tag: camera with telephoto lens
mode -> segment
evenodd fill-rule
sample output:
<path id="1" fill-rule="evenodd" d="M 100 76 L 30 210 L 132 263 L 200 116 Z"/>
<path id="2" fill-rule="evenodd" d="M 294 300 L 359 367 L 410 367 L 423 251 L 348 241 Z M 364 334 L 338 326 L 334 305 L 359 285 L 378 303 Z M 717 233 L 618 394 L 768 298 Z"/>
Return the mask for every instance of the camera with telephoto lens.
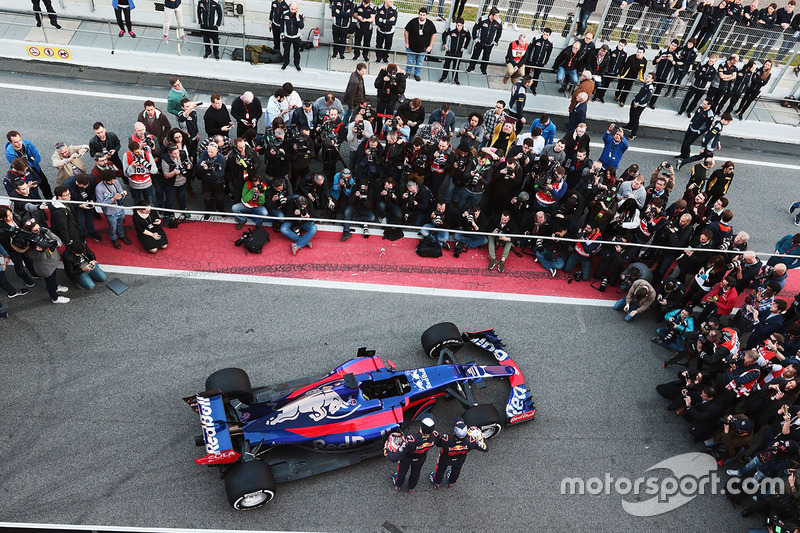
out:
<path id="1" fill-rule="evenodd" d="M 259 183 L 254 183 L 251 188 L 251 189 L 255 197 L 262 195 L 264 191 L 264 187 L 262 183 L 258 182 Z"/>
<path id="2" fill-rule="evenodd" d="M 282 190 L 275 193 L 276 197 L 277 195 L 277 202 L 274 202 L 281 208 L 282 208 L 286 205 L 287 201 L 287 197 L 284 191 Z"/>
<path id="3" fill-rule="evenodd" d="M 357 121 L 359 122 L 354 122 L 354 130 L 353 130 L 357 138 L 361 139 L 364 135 L 364 128 L 363 121 Z"/>
<path id="4" fill-rule="evenodd" d="M 29 246 L 36 247 L 53 252 L 59 247 L 57 241 L 49 239 L 43 233 L 36 233 L 17 228 L 16 229 L 11 235 L 11 240 L 15 247 L 19 248 L 21 250 L 25 249 Z"/>
<path id="5" fill-rule="evenodd" d="M 729 416 L 721 418 L 720 421 L 723 425 L 731 427 L 734 427 L 736 423 L 736 419 L 734 419 L 730 414 Z"/>
<path id="6" fill-rule="evenodd" d="M 726 268 L 729 269 L 736 269 L 743 265 L 743 260 L 744 259 L 740 258 L 735 260 L 728 264 Z"/>
<path id="7" fill-rule="evenodd" d="M 598 287 L 598 291 L 600 292 L 604 292 L 606 291 L 609 284 L 609 281 L 608 277 L 603 277 L 601 280 L 600 286 Z"/>
<path id="8" fill-rule="evenodd" d="M 368 188 L 367 184 L 363 183 L 359 185 L 359 194 L 362 201 L 366 201 L 367 199 Z"/>
<path id="9" fill-rule="evenodd" d="M 765 279 L 773 276 L 775 272 L 775 268 L 769 265 L 764 265 L 761 272 L 753 279 L 758 280 Z"/>
<path id="10" fill-rule="evenodd" d="M 299 216 L 301 217 L 305 217 L 309 215 L 308 210 L 306 205 L 300 205 L 302 206 L 298 206 L 299 212 Z M 315 198 L 315 202 L 316 204 L 316 200 Z"/>
<path id="11" fill-rule="evenodd" d="M 468 212 L 467 217 L 466 215 L 466 220 L 470 225 L 474 224 L 475 221 L 474 216 L 472 212 Z"/>
<path id="12" fill-rule="evenodd" d="M 390 130 L 394 127 L 393 126 L 394 123 L 392 119 L 387 119 L 385 122 L 386 127 Z"/>
<path id="13" fill-rule="evenodd" d="M 432 222 L 434 226 L 439 227 L 443 225 L 444 221 L 443 213 L 436 211 L 432 219 Z"/>
<path id="14" fill-rule="evenodd" d="M 767 517 L 766 523 L 768 527 L 768 531 L 771 533 L 794 533 L 800 526 L 797 522 L 793 521 L 785 520 L 779 517 L 778 514 L 772 514 Z"/>

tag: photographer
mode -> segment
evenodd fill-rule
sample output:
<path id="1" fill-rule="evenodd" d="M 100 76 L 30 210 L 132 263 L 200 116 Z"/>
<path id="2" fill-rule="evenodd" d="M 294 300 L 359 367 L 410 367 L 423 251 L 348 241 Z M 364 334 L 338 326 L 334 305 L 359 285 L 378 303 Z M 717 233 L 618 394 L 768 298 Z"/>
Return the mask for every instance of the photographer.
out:
<path id="1" fill-rule="evenodd" d="M 377 90 L 377 95 L 376 110 L 379 115 L 393 115 L 395 110 L 396 105 L 400 96 L 404 94 L 406 89 L 406 75 L 402 72 L 398 72 L 397 64 L 389 63 L 385 68 L 381 69 L 375 80 L 374 85 Z"/>
<path id="2" fill-rule="evenodd" d="M 29 273 L 33 273 L 33 264 L 28 257 L 24 255 L 11 246 L 11 240 L 19 231 L 21 227 L 21 219 L 15 216 L 13 212 L 8 206 L 0 205 L 0 244 L 5 250 L 9 259 L 13 262 L 15 272 L 18 278 L 22 280 L 28 288 L 32 288 L 35 284 Z M 5 270 L 8 263 L 4 256 L 3 260 L 4 265 L 1 269 Z M 11 298 L 12 293 L 8 287 L 4 287 Z"/>
<path id="3" fill-rule="evenodd" d="M 489 183 L 491 183 L 493 171 L 493 164 L 489 157 L 496 158 L 497 156 L 486 149 L 482 149 L 478 154 L 478 156 L 471 161 L 464 172 L 465 182 L 463 189 L 457 188 L 452 201 L 457 204 L 459 210 L 463 210 L 481 203 L 482 197 L 485 190 Z"/>
<path id="4" fill-rule="evenodd" d="M 779 331 L 783 328 L 783 318 L 782 313 L 787 310 L 788 305 L 785 300 L 779 299 L 775 300 L 767 312 L 761 312 L 759 317 L 755 322 L 749 338 L 746 344 L 746 348 L 750 349 L 756 347 L 761 344 L 773 334 Z"/>
<path id="5" fill-rule="evenodd" d="M 51 158 L 51 164 L 57 170 L 56 183 L 61 185 L 68 178 L 79 173 L 85 173 L 86 169 L 81 157 L 89 151 L 89 145 L 83 145 L 69 146 L 63 142 L 56 143 L 56 148 Z"/>
<path id="6" fill-rule="evenodd" d="M 115 249 L 121 249 L 118 239 L 127 245 L 131 244 L 130 239 L 125 235 L 124 224 L 125 210 L 121 208 L 123 199 L 127 196 L 127 191 L 123 190 L 121 185 L 116 181 L 116 173 L 112 170 L 108 169 L 103 171 L 102 176 L 102 180 L 95 188 L 95 197 L 97 202 L 103 204 L 112 204 L 101 207 L 105 216 L 109 227 L 109 231 L 112 244 Z"/>
<path id="7" fill-rule="evenodd" d="M 61 240 L 49 230 L 41 227 L 34 219 L 28 219 L 22 226 L 22 231 L 12 241 L 12 246 L 18 251 L 27 255 L 31 261 L 34 273 L 44 278 L 47 290 L 52 302 L 56 304 L 63 304 L 68 303 L 70 299 L 59 294 L 68 292 L 68 288 L 58 284 L 56 274 L 60 259 L 58 249 L 62 244 Z"/>
<path id="8" fill-rule="evenodd" d="M 398 133 L 391 131 L 385 134 L 386 143 L 383 150 L 383 156 L 380 163 L 381 167 L 381 173 L 396 180 L 400 178 L 403 172 L 404 163 L 406 148 L 405 144 L 398 138 Z"/>
<path id="9" fill-rule="evenodd" d="M 425 185 L 420 185 L 416 182 L 412 180 L 408 180 L 406 184 L 407 190 L 401 195 L 400 202 L 401 208 L 403 215 L 403 223 L 409 225 L 418 226 L 422 226 L 425 216 L 430 212 L 432 195 Z"/>
<path id="10" fill-rule="evenodd" d="M 602 238 L 600 230 L 591 223 L 586 223 L 583 229 L 577 233 L 576 238 L 580 240 L 574 244 L 574 252 L 567 258 L 564 268 L 564 272 L 570 277 L 567 282 L 571 283 L 573 276 L 576 281 L 582 278 L 585 282 L 590 279 L 592 266 L 591 263 L 593 257 L 600 247 L 600 243 L 594 242 Z M 581 274 L 572 273 L 579 264 L 581 268 Z"/>
<path id="11" fill-rule="evenodd" d="M 345 210 L 344 215 L 344 220 L 349 221 L 374 222 L 376 218 L 373 208 L 373 202 L 371 188 L 368 181 L 363 178 L 359 178 L 352 192 L 349 197 L 349 204 Z M 349 239 L 352 235 L 350 224 L 346 223 L 343 226 L 343 234 L 341 240 L 343 242 Z M 364 239 L 369 238 L 369 227 L 364 223 L 362 230 Z"/>
<path id="12" fill-rule="evenodd" d="M 47 225 L 47 218 L 45 212 L 48 208 L 49 204 L 45 203 L 29 201 L 35 198 L 32 195 L 30 184 L 20 181 L 16 181 L 14 190 L 11 195 L 14 212 L 21 218 L 26 218 L 31 217 L 35 219 L 42 225 Z"/>
<path id="13" fill-rule="evenodd" d="M 346 168 L 334 176 L 333 184 L 330 190 L 330 196 L 334 201 L 336 205 L 335 210 L 337 214 L 343 214 L 349 203 L 349 198 L 355 184 L 355 180 L 350 170 Z"/>
<path id="14" fill-rule="evenodd" d="M 309 202 L 304 196 L 296 196 L 287 203 L 284 213 L 286 217 L 291 217 L 300 218 L 302 220 L 287 221 L 281 223 L 280 232 L 292 241 L 291 249 L 294 256 L 301 249 L 305 247 L 312 248 L 311 240 L 317 231 L 317 227 L 313 221 L 309 220 L 303 220 L 311 217 L 308 208 Z"/>
<path id="15" fill-rule="evenodd" d="M 565 178 L 566 174 L 565 168 L 558 164 L 549 172 L 541 176 L 537 181 L 534 187 L 535 192 L 534 196 L 539 207 L 549 214 L 551 214 L 557 202 L 559 202 L 565 194 L 567 190 L 567 186 Z"/>
<path id="16" fill-rule="evenodd" d="M 685 335 L 694 331 L 694 321 L 691 308 L 675 309 L 665 314 L 666 326 L 657 329 L 657 335 L 650 340 L 664 347 L 677 352 L 683 351 L 685 347 Z"/>
<path id="17" fill-rule="evenodd" d="M 381 146 L 377 137 L 373 135 L 363 140 L 358 148 L 354 151 L 355 173 L 356 179 L 366 181 L 371 183 L 379 176 L 380 164 L 383 158 L 383 147 Z"/>
<path id="18" fill-rule="evenodd" d="M 450 246 L 447 242 L 450 236 L 447 230 L 451 226 L 450 213 L 445 202 L 441 201 L 436 203 L 435 209 L 431 213 L 428 221 L 422 227 L 420 234 L 425 238 L 432 233 L 442 248 L 446 250 L 450 250 Z"/>
<path id="19" fill-rule="evenodd" d="M 476 112 L 471 112 L 467 119 L 456 132 L 456 141 L 459 143 L 467 142 L 471 148 L 477 149 L 485 135 L 485 131 L 482 125 L 483 123 L 483 119 L 482 115 Z"/>
<path id="20" fill-rule="evenodd" d="M 349 166 L 353 169 L 357 169 L 356 161 L 359 157 L 364 155 L 358 151 L 360 147 L 368 139 L 373 137 L 373 130 L 371 122 L 364 120 L 363 113 L 354 113 L 353 120 L 349 125 L 347 131 L 347 140 L 349 144 Z M 377 138 L 375 140 L 377 144 Z"/>
<path id="21" fill-rule="evenodd" d="M 738 331 L 734 328 L 711 329 L 705 335 L 701 334 L 698 338 L 696 344 L 696 348 L 699 353 L 699 362 L 705 372 L 709 375 L 715 375 L 721 372 L 726 364 L 739 354 L 740 346 L 740 340 Z"/>
<path id="22" fill-rule="evenodd" d="M 94 253 L 84 243 L 76 242 L 70 249 L 66 251 L 62 259 L 66 276 L 80 287 L 86 290 L 93 290 L 95 287 L 95 282 L 104 282 L 108 279 L 106 273 L 99 267 Z"/>
<path id="23" fill-rule="evenodd" d="M 631 286 L 626 296 L 617 301 L 614 306 L 614 310 L 621 310 L 625 312 L 624 320 L 628 322 L 632 321 L 636 316 L 648 310 L 650 306 L 655 300 L 656 292 L 650 283 L 642 279 L 637 279 Z"/>
<path id="24" fill-rule="evenodd" d="M 663 178 L 665 181 L 665 187 L 667 193 L 671 193 L 675 186 L 675 175 L 673 166 L 668 161 L 664 161 L 652 172 L 649 187 L 650 188 L 654 187 L 656 182 L 659 178 Z M 664 201 L 667 206 L 668 201 L 665 197 Z"/>
<path id="25" fill-rule="evenodd" d="M 346 140 L 347 130 L 339 116 L 339 111 L 334 107 L 332 107 L 323 121 L 320 131 L 320 135 L 322 146 L 323 173 L 331 180 L 336 172 L 336 164 L 341 158 L 339 151 L 340 144 Z"/>
<path id="26" fill-rule="evenodd" d="M 279 178 L 272 178 L 269 189 L 266 193 L 265 202 L 265 206 L 268 212 L 268 215 L 274 218 L 272 225 L 274 231 L 279 231 L 281 223 L 278 219 L 284 218 L 284 211 L 292 193 L 286 190 L 286 185 L 283 179 Z"/>
<path id="27" fill-rule="evenodd" d="M 220 212 L 224 210 L 224 180 L 226 165 L 226 161 L 224 157 L 220 152 L 216 142 L 212 142 L 207 145 L 205 150 L 198 156 L 198 162 L 195 172 L 200 176 L 202 183 L 204 202 L 206 211 L 216 211 Z M 211 217 L 208 212 L 203 218 L 207 220 Z"/>
<path id="28" fill-rule="evenodd" d="M 128 145 L 129 151 L 124 154 L 123 159 L 123 169 L 124 175 L 128 177 L 132 197 L 135 203 L 146 198 L 151 204 L 155 204 L 155 193 L 151 175 L 157 172 L 157 165 L 151 150 L 143 148 L 141 144 L 135 140 L 131 140 Z"/>
<path id="29" fill-rule="evenodd" d="M 800 267 L 800 233 L 796 234 L 788 234 L 781 238 L 775 245 L 775 254 L 768 260 L 767 265 L 771 266 L 775 266 L 782 263 L 788 269 L 796 268 Z"/>
<path id="30" fill-rule="evenodd" d="M 755 278 L 760 273 L 762 266 L 762 262 L 758 258 L 754 252 L 745 252 L 741 255 L 735 256 L 728 265 L 728 268 L 733 270 L 733 274 L 736 278 L 735 287 L 740 294 L 746 288 L 751 285 Z"/>
<path id="31" fill-rule="evenodd" d="M 714 435 L 721 425 L 720 418 L 726 407 L 724 403 L 718 398 L 716 389 L 712 386 L 707 386 L 702 389 L 699 400 L 694 400 L 688 395 L 684 396 L 685 409 L 683 413 L 685 417 L 692 425 L 689 429 L 688 433 L 694 437 L 694 442 L 697 443 L 704 441 Z"/>
<path id="32" fill-rule="evenodd" d="M 676 219 L 672 218 L 655 233 L 652 243 L 655 246 L 667 246 L 677 248 L 682 248 L 687 246 L 691 237 L 692 231 L 692 215 L 688 213 L 684 213 Z M 673 250 L 655 249 L 653 253 L 654 271 L 656 278 L 660 279 L 664 278 L 669 268 L 679 256 L 680 252 Z"/>
<path id="33" fill-rule="evenodd" d="M 299 129 L 299 133 L 297 133 L 292 141 L 291 150 L 290 178 L 293 183 L 299 183 L 303 176 L 309 173 L 310 163 L 316 151 L 313 139 L 311 138 L 309 128 L 304 126 Z"/>
<path id="34" fill-rule="evenodd" d="M 428 171 L 426 183 L 434 194 L 440 197 L 445 179 L 447 174 L 451 169 L 456 158 L 456 155 L 451 148 L 448 138 L 441 138 L 436 145 L 429 146 L 427 159 L 428 163 L 427 171 Z"/>
<path id="35" fill-rule="evenodd" d="M 21 181 L 29 185 L 32 198 L 42 198 L 39 189 L 40 177 L 36 171 L 29 165 L 25 159 L 19 157 L 12 160 L 11 166 L 3 180 L 3 184 L 9 197 L 14 192 L 15 184 Z"/>
<path id="36" fill-rule="evenodd" d="M 383 224 L 400 222 L 403 217 L 403 213 L 400 204 L 400 197 L 398 192 L 395 187 L 396 181 L 390 175 L 376 181 L 377 186 L 373 191 L 374 196 L 373 201 L 375 207 L 376 215 Z"/>
<path id="37" fill-rule="evenodd" d="M 265 216 L 269 215 L 267 208 L 265 206 L 266 198 L 265 187 L 259 175 L 255 173 L 249 176 L 243 187 L 241 195 L 241 202 L 232 206 L 231 211 L 238 214 L 244 213 Z M 237 216 L 236 230 L 241 230 L 246 222 L 246 217 Z M 255 216 L 254 223 L 255 227 L 262 226 L 266 220 Z"/>
<path id="38" fill-rule="evenodd" d="M 478 153 L 463 139 L 454 152 L 452 164 L 445 180 L 444 186 L 444 192 L 440 191 L 441 196 L 445 202 L 458 205 L 465 194 L 464 188 L 467 183 L 466 171 L 472 161 Z"/>
<path id="39" fill-rule="evenodd" d="M 685 402 L 684 398 L 689 397 L 692 403 L 699 403 L 701 400 L 701 394 L 706 385 L 706 378 L 701 372 L 685 370 L 677 374 L 677 379 L 673 381 L 657 385 L 656 389 L 659 394 L 670 401 L 666 410 L 675 411 L 685 409 Z"/>
<path id="40" fill-rule="evenodd" d="M 570 243 L 558 240 L 557 237 L 563 237 L 567 235 L 567 229 L 556 222 L 550 234 L 555 239 L 537 239 L 535 247 L 535 255 L 536 259 L 544 268 L 550 272 L 552 277 L 555 277 L 558 270 L 563 269 L 565 261 L 564 258 L 567 254 Z"/>
<path id="41" fill-rule="evenodd" d="M 633 247 L 619 244 L 612 245 L 603 245 L 600 249 L 598 253 L 600 260 L 599 264 L 594 274 L 594 279 L 602 281 L 597 289 L 603 293 L 609 285 L 614 286 L 619 283 L 621 273 L 625 266 L 630 260 L 633 254 Z M 629 242 L 627 234 L 613 236 L 612 241 L 625 243 Z"/>
<path id="42" fill-rule="evenodd" d="M 672 272 L 672 276 L 681 279 L 691 279 L 703 266 L 712 256 L 712 252 L 708 251 L 712 246 L 712 238 L 713 234 L 708 230 L 703 230 L 692 238 L 687 249 L 677 258 L 677 268 Z"/>
<path id="43" fill-rule="evenodd" d="M 192 171 L 192 163 L 188 156 L 188 152 L 180 150 L 178 146 L 174 144 L 168 144 L 165 155 L 161 161 L 161 168 L 164 179 L 165 204 L 165 208 L 186 210 L 186 188 L 189 177 Z"/>
<path id="44" fill-rule="evenodd" d="M 304 197 L 307 201 L 306 208 L 313 218 L 329 218 L 331 213 L 335 208 L 335 204 L 333 200 L 330 196 L 326 181 L 325 176 L 321 174 L 314 174 L 306 177 L 297 189 L 297 195 Z"/>
<path id="45" fill-rule="evenodd" d="M 733 459 L 745 450 L 749 448 L 752 441 L 755 425 L 745 414 L 737 414 L 735 415 L 728 415 L 723 423 L 723 428 L 719 430 L 712 438 L 706 440 L 704 444 L 710 448 L 705 451 L 715 457 L 720 465 L 729 460 Z"/>
<path id="46" fill-rule="evenodd" d="M 63 243 L 65 247 L 65 253 L 68 252 L 71 246 L 76 243 L 81 242 L 81 238 L 74 211 L 74 204 L 62 203 L 71 201 L 71 194 L 68 188 L 63 185 L 58 185 L 54 190 L 55 196 L 50 205 L 51 229 L 59 238 Z"/>
<path id="47" fill-rule="evenodd" d="M 402 142 L 405 147 L 411 137 L 411 130 L 409 126 L 405 124 L 404 118 L 396 114 L 394 117 L 386 120 L 383 126 L 382 133 L 384 137 L 388 137 L 389 133 L 395 133 L 398 138 L 398 142 Z"/>
<path id="48" fill-rule="evenodd" d="M 634 282 L 639 279 L 642 279 L 653 285 L 653 275 L 650 269 L 644 264 L 640 262 L 631 262 L 620 275 L 620 290 L 627 291 Z"/>
<path id="49" fill-rule="evenodd" d="M 244 139 L 236 137 L 233 142 L 233 148 L 227 158 L 226 165 L 226 182 L 230 191 L 229 196 L 232 200 L 237 201 L 241 199 L 240 194 L 246 181 L 248 181 L 251 175 L 256 175 L 259 169 L 260 161 L 252 147 L 248 146 Z"/>
<path id="50" fill-rule="evenodd" d="M 538 177 L 544 176 L 557 166 L 562 166 L 566 164 L 566 156 L 565 145 L 562 140 L 558 140 L 553 144 L 549 144 L 543 148 L 538 161 Z"/>
<path id="51" fill-rule="evenodd" d="M 287 135 L 287 131 L 282 127 L 278 127 L 273 129 L 269 128 L 265 130 L 265 143 L 266 171 L 267 175 L 284 178 L 289 176 L 291 167 L 291 151 L 292 145 Z"/>
<path id="52" fill-rule="evenodd" d="M 780 285 L 774 281 L 770 281 L 756 289 L 753 293 L 749 294 L 745 300 L 745 305 L 739 309 L 734 319 L 734 323 L 743 330 L 750 328 L 759 318 L 762 313 L 767 314 L 773 303 L 775 297 L 781 290 Z"/>
<path id="53" fill-rule="evenodd" d="M 469 233 L 454 232 L 454 240 L 456 241 L 454 253 L 454 257 L 458 257 L 460 253 L 488 244 L 488 238 L 483 235 L 475 235 L 470 232 L 483 231 L 483 221 L 480 217 L 481 213 L 479 206 L 473 206 L 463 212 L 459 222 L 453 227 Z"/>

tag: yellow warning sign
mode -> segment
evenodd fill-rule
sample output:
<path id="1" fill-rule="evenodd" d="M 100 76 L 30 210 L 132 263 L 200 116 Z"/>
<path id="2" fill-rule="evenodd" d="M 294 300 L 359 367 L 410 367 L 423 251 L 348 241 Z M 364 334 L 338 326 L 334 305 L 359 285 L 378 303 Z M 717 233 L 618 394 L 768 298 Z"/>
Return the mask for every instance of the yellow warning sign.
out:
<path id="1" fill-rule="evenodd" d="M 31 46 L 27 46 L 27 52 L 29 57 L 44 59 L 52 59 L 71 60 L 72 56 L 69 49 L 57 47 Z"/>

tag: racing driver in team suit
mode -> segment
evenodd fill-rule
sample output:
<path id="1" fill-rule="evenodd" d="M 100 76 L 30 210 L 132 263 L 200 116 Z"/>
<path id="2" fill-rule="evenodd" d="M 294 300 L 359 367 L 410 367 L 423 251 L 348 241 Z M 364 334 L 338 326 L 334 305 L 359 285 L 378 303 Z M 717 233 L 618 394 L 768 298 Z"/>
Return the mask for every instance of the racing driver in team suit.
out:
<path id="1" fill-rule="evenodd" d="M 430 449 L 439 443 L 440 437 L 439 433 L 434 430 L 434 421 L 432 415 L 426 414 L 421 420 L 421 426 L 419 431 L 415 434 L 407 436 L 404 453 L 398 464 L 397 472 L 392 477 L 397 492 L 401 490 L 409 468 L 411 471 L 408 480 L 408 492 L 412 493 L 418 482 L 421 470 Z"/>
<path id="2" fill-rule="evenodd" d="M 454 434 L 443 434 L 439 439 L 439 446 L 441 450 L 435 470 L 430 473 L 430 478 L 435 488 L 439 489 L 449 466 L 450 471 L 447 477 L 447 484 L 448 488 L 455 484 L 458 479 L 462 467 L 469 451 L 477 449 L 486 452 L 487 448 L 482 433 L 477 427 L 467 428 L 466 423 L 459 417 L 455 421 Z"/>

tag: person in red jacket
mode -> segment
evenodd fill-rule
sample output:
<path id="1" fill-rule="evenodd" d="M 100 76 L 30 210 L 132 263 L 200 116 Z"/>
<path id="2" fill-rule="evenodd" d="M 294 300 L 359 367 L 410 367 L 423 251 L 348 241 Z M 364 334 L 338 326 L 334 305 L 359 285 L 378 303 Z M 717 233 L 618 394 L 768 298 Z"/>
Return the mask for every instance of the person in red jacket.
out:
<path id="1" fill-rule="evenodd" d="M 698 318 L 698 323 L 702 323 L 709 317 L 719 318 L 727 316 L 731 314 L 737 302 L 739 294 L 736 288 L 736 278 L 732 275 L 725 278 L 710 291 L 706 299 L 706 306 Z"/>

